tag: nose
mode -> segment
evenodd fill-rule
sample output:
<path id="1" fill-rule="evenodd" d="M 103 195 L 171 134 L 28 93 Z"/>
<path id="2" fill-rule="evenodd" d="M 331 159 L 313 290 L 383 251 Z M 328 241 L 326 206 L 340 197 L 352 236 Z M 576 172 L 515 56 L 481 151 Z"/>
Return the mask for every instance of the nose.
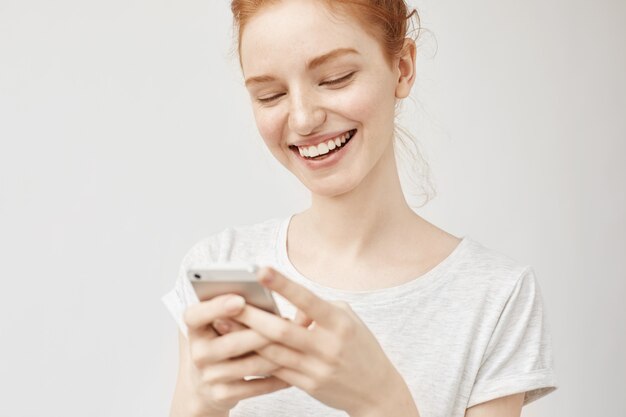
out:
<path id="1" fill-rule="evenodd" d="M 326 121 L 326 113 L 322 106 L 315 99 L 314 93 L 300 92 L 292 92 L 290 96 L 290 105 L 288 122 L 291 130 L 302 136 L 305 136 L 313 133 Z"/>

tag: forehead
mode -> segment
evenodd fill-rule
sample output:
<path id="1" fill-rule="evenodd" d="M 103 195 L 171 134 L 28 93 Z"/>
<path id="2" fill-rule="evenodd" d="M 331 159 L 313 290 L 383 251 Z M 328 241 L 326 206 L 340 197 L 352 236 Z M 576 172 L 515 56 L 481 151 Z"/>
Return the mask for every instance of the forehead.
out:
<path id="1" fill-rule="evenodd" d="M 352 17 L 330 11 L 322 0 L 286 0 L 266 7 L 257 13 L 246 25 L 241 36 L 241 59 L 244 75 L 254 75 L 259 72 L 273 71 L 282 69 L 288 72 L 302 69 L 310 59 L 338 48 L 353 48 L 366 58 L 371 58 L 378 48 L 376 40 L 363 30 L 357 21 Z"/>

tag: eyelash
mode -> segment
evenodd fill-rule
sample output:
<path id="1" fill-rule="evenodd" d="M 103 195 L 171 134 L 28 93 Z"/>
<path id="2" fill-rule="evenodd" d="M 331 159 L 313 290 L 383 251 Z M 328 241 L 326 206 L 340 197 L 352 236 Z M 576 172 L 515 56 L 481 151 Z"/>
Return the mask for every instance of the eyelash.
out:
<path id="1" fill-rule="evenodd" d="M 339 84 L 342 82 L 347 81 L 352 78 L 355 73 L 356 72 L 352 72 L 340 78 L 339 78 L 331 80 L 321 83 L 321 85 L 332 85 Z"/>
<path id="2" fill-rule="evenodd" d="M 329 85 L 331 86 L 336 85 L 349 80 L 354 76 L 355 72 L 352 72 L 348 74 L 339 78 L 327 81 L 320 83 L 320 85 Z M 262 104 L 266 104 L 271 102 L 277 99 L 283 95 L 285 94 L 279 94 L 274 96 L 266 98 L 258 98 L 257 100 Z"/>

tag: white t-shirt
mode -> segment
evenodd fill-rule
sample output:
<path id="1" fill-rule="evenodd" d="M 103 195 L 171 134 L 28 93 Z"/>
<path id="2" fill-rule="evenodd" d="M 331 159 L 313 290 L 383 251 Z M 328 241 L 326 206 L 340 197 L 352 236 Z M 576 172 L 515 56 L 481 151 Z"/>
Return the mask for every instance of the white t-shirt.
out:
<path id="1" fill-rule="evenodd" d="M 162 298 L 185 335 L 187 330 L 182 318 L 185 308 L 198 300 L 185 276 L 186 268 L 214 262 L 245 262 L 271 266 L 324 299 L 346 301 L 377 338 L 385 352 L 407 383 L 422 417 L 463 417 L 466 409 L 477 404 L 511 394 L 525 392 L 524 405 L 541 398 L 558 388 L 553 366 L 551 337 L 543 306 L 541 291 L 532 267 L 522 266 L 506 256 L 485 247 L 466 236 L 449 256 L 428 272 L 402 285 L 371 291 L 350 291 L 338 290 L 317 284 L 299 273 L 287 257 L 286 240 L 289 219 L 273 219 L 254 225 L 229 228 L 202 240 L 192 247 L 183 260 L 175 287 Z M 345 412 L 328 407 L 297 388 L 290 388 L 241 401 L 229 414 L 235 417 L 269 416 L 276 417 L 311 416 L 348 416 Z M 293 318 L 296 310 L 289 302 L 277 295 L 276 300 L 282 316 Z"/>

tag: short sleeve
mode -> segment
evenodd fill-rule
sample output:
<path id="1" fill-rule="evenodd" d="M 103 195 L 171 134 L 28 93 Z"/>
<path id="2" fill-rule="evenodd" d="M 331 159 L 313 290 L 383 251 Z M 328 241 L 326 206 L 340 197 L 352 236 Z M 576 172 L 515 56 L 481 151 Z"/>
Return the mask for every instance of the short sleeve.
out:
<path id="1" fill-rule="evenodd" d="M 533 268 L 527 267 L 517 281 L 501 313 L 486 349 L 469 398 L 467 408 L 494 399 L 518 393 L 525 392 L 523 406 L 552 392 L 558 388 L 553 366 L 551 335 L 544 311 L 542 295 Z"/>
<path id="2" fill-rule="evenodd" d="M 212 239 L 206 238 L 193 246 L 187 253 L 181 263 L 173 288 L 160 299 L 173 317 L 181 332 L 187 337 L 188 335 L 188 330 L 183 318 L 185 310 L 191 305 L 199 302 L 191 284 L 186 277 L 186 270 L 191 265 L 205 264 L 212 262 L 212 258 L 211 253 L 216 251 L 211 244 Z"/>

